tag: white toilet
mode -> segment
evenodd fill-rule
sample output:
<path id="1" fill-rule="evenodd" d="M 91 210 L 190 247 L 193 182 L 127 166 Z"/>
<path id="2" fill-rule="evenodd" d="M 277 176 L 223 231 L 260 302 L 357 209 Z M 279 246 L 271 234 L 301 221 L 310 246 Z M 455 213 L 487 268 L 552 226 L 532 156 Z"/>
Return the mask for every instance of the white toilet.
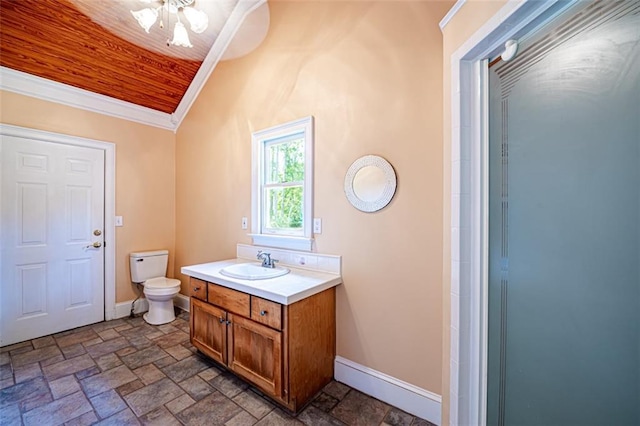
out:
<path id="1" fill-rule="evenodd" d="M 143 317 L 146 322 L 153 325 L 157 325 L 169 323 L 175 319 L 173 299 L 180 291 L 180 283 L 179 279 L 165 278 L 168 262 L 168 250 L 159 250 L 157 251 L 139 252 L 130 254 L 130 265 L 132 281 L 144 285 L 144 293 L 148 302 L 149 310 Z"/>

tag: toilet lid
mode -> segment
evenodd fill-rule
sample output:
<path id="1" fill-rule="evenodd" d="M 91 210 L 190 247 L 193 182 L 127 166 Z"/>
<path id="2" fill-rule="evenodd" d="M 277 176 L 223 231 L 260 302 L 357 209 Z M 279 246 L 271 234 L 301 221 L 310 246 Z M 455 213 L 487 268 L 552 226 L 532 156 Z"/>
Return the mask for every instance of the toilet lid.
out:
<path id="1" fill-rule="evenodd" d="M 180 281 L 176 279 L 161 277 L 157 278 L 153 278 L 144 282 L 144 287 L 149 288 L 165 288 L 180 287 Z"/>

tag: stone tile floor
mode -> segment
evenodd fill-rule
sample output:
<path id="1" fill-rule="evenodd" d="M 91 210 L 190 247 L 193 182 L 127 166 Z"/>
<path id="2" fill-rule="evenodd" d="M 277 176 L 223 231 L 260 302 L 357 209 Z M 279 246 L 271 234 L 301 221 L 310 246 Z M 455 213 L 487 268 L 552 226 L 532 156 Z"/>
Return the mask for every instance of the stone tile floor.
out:
<path id="1" fill-rule="evenodd" d="M 0 425 L 141 425 L 303 425 L 432 425 L 426 421 L 395 408 L 336 381 L 329 383 L 310 405 L 294 417 L 277 407 L 256 390 L 215 365 L 196 351 L 189 341 L 188 313 L 183 313 L 171 323 L 159 326 L 148 325 L 140 317 L 108 321 L 0 348 Z"/>

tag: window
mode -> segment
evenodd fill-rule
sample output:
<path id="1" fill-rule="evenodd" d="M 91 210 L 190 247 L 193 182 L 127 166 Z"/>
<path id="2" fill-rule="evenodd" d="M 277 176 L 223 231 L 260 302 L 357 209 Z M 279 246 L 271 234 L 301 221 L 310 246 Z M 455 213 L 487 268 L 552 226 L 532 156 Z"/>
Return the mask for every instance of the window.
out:
<path id="1" fill-rule="evenodd" d="M 302 119 L 252 133 L 252 236 L 254 244 L 301 250 L 311 250 L 312 243 L 313 157 L 313 117 Z"/>

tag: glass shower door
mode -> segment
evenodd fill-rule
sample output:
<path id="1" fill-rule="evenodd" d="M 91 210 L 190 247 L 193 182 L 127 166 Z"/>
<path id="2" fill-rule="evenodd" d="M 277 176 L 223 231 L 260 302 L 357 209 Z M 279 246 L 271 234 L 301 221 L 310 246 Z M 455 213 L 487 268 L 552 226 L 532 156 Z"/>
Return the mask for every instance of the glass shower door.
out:
<path id="1" fill-rule="evenodd" d="M 489 230 L 489 335 L 487 424 L 492 425 L 640 425 L 640 0 L 591 2 L 569 12 L 524 44 L 515 60 L 490 67 Z"/>

